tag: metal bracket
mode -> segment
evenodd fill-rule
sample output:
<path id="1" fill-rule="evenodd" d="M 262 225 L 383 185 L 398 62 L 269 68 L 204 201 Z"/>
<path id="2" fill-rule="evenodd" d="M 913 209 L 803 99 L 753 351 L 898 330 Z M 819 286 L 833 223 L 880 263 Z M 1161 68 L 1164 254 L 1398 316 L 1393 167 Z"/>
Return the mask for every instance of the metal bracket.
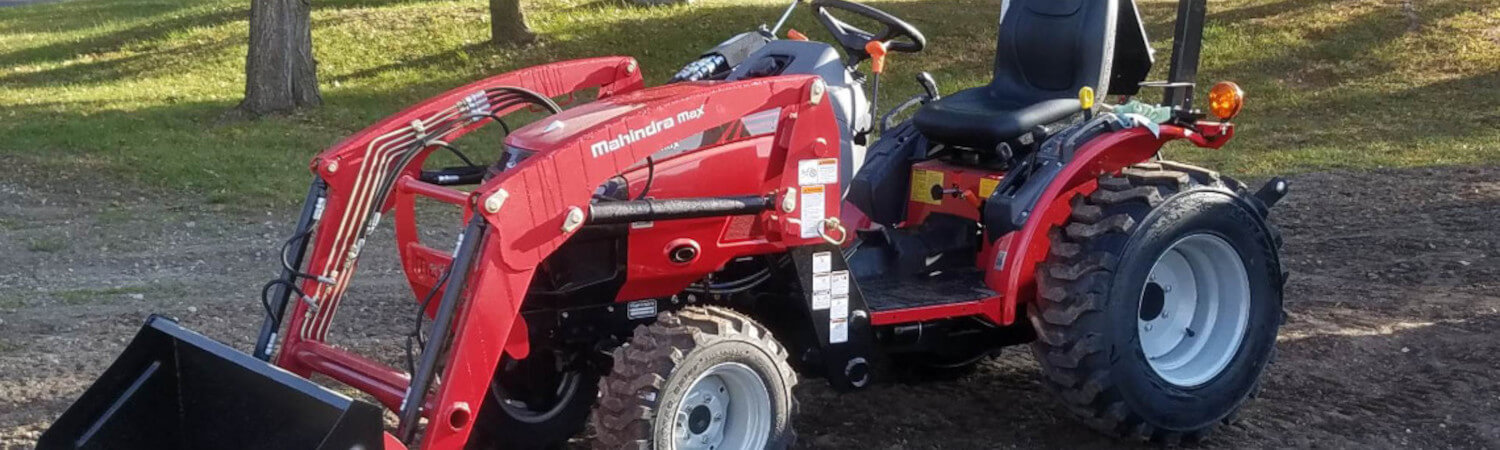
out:
<path id="1" fill-rule="evenodd" d="M 872 377 L 871 364 L 874 336 L 868 307 L 839 246 L 830 244 L 819 244 L 795 248 L 791 252 L 802 291 L 807 320 L 811 322 L 816 341 L 814 345 L 830 386 L 837 390 L 848 391 L 869 386 Z"/>

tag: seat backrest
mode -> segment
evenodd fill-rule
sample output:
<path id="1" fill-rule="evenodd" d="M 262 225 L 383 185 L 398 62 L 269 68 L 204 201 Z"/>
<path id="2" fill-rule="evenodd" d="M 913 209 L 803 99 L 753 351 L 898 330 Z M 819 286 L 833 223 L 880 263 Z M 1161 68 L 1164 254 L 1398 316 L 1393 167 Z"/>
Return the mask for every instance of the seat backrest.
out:
<path id="1" fill-rule="evenodd" d="M 1057 98 L 1074 98 L 1081 87 L 1088 86 L 1101 94 L 1108 92 L 1109 73 L 1113 56 L 1119 0 L 1003 0 L 995 60 L 994 77 L 989 86 L 990 94 L 999 100 L 1024 105 Z"/>

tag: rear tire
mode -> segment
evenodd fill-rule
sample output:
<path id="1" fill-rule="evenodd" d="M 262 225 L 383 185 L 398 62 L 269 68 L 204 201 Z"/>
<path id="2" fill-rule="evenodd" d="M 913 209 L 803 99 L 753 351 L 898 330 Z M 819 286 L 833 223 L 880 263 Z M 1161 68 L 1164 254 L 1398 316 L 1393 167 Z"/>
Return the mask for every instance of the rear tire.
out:
<path id="1" fill-rule="evenodd" d="M 1232 417 L 1257 392 L 1261 375 L 1273 357 L 1275 340 L 1282 317 L 1282 273 L 1278 254 L 1280 235 L 1242 198 L 1248 195 L 1238 183 L 1207 170 L 1168 162 L 1140 164 L 1100 178 L 1096 192 L 1073 199 L 1072 215 L 1065 225 L 1051 231 L 1051 252 L 1038 273 L 1038 298 L 1029 315 L 1039 339 L 1032 346 L 1045 375 L 1045 383 L 1057 393 L 1069 410 L 1093 428 L 1114 436 L 1169 443 L 1200 441 Z"/>
<path id="2" fill-rule="evenodd" d="M 600 383 L 600 400 L 591 420 L 596 434 L 595 449 L 685 449 L 733 450 L 741 448 L 785 449 L 796 440 L 791 421 L 797 405 L 792 390 L 798 379 L 787 362 L 787 352 L 766 329 L 748 317 L 723 307 L 693 307 L 674 313 L 663 313 L 653 325 L 638 327 L 629 343 L 615 350 L 613 372 Z"/>

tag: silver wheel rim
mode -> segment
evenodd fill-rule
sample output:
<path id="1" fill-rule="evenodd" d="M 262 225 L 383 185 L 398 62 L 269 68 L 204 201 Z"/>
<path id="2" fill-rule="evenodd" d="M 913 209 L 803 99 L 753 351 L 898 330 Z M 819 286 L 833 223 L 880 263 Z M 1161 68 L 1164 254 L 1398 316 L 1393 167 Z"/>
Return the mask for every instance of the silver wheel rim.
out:
<path id="1" fill-rule="evenodd" d="M 763 448 L 768 440 L 772 422 L 770 393 L 764 380 L 751 368 L 741 363 L 727 362 L 713 366 L 694 381 L 673 416 L 673 436 L 676 449 L 729 450 Z"/>
<path id="2" fill-rule="evenodd" d="M 1181 238 L 1170 246 L 1155 262 L 1142 289 L 1138 306 L 1137 329 L 1141 349 L 1150 367 L 1161 379 L 1180 387 L 1195 387 L 1208 382 L 1225 370 L 1237 352 L 1247 328 L 1251 298 L 1247 271 L 1238 253 L 1228 241 L 1214 234 L 1198 233 Z"/>

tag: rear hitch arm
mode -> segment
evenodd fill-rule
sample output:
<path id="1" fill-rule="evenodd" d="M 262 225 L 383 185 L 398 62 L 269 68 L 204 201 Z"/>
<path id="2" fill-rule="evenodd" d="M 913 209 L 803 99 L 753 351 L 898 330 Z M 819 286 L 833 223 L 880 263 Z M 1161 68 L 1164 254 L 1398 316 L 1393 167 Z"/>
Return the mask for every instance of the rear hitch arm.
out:
<path id="1" fill-rule="evenodd" d="M 1269 214 L 1269 209 L 1273 207 L 1289 193 L 1289 185 L 1288 181 L 1281 177 L 1275 177 L 1268 181 L 1258 190 L 1252 195 L 1264 208 L 1261 212 L 1263 216 Z"/>

